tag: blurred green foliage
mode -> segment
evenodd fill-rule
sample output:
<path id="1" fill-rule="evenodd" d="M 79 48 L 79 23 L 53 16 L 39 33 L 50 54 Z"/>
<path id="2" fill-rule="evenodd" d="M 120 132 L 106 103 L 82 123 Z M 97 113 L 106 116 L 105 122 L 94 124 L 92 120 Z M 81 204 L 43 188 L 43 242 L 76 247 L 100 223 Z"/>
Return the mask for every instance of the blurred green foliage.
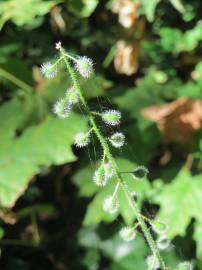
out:
<path id="1" fill-rule="evenodd" d="M 41 17 L 50 11 L 50 9 L 59 1 L 50 1 L 32 0 L 28 0 L 20 1 L 20 3 L 16 0 L 11 0 L 9 1 L 2 1 L 2 3 L 0 3 L 0 15 L 1 13 L 0 27 L 2 28 L 5 23 L 9 20 L 11 20 L 18 26 L 23 26 L 27 25 L 33 27 L 37 27 L 41 22 Z"/>
<path id="2" fill-rule="evenodd" d="M 141 270 L 146 269 L 146 258 L 150 253 L 141 235 L 132 243 L 123 243 L 116 233 L 123 222 L 131 225 L 135 218 L 122 193 L 118 194 L 121 204 L 119 212 L 110 216 L 102 210 L 102 201 L 110 192 L 114 180 L 103 189 L 99 189 L 92 183 L 92 174 L 101 154 L 97 140 L 85 151 L 78 151 L 73 146 L 75 133 L 87 127 L 86 119 L 81 108 L 77 108 L 66 121 L 58 119 L 52 114 L 52 106 L 69 86 L 68 75 L 63 71 L 54 79 L 47 81 L 42 77 L 39 67 L 42 63 L 55 57 L 54 45 L 56 41 L 61 40 L 65 48 L 73 54 L 86 55 L 94 59 L 96 75 L 88 81 L 79 80 L 92 108 L 100 110 L 114 106 L 123 112 L 123 123 L 120 128 L 126 136 L 128 142 L 122 151 L 114 151 L 120 170 L 127 171 L 140 164 L 147 166 L 150 172 L 147 179 L 137 182 L 128 177 L 126 180 L 131 192 L 138 192 L 137 201 L 144 214 L 164 221 L 168 226 L 168 235 L 173 241 L 170 250 L 163 253 L 167 265 L 173 269 L 182 260 L 192 261 L 195 269 L 202 269 L 202 162 L 201 115 L 200 109 L 189 108 L 188 118 L 184 118 L 177 113 L 168 119 L 169 124 L 173 121 L 188 121 L 187 130 L 200 123 L 186 143 L 166 140 L 159 127 L 160 121 L 153 122 L 143 116 L 142 110 L 150 106 L 166 105 L 184 98 L 193 99 L 200 102 L 202 98 L 202 68 L 201 47 L 202 33 L 201 14 L 202 2 L 198 0 L 189 1 L 172 0 L 168 1 L 152 0 L 148 1 L 140 0 L 137 19 L 135 16 L 134 28 L 126 29 L 118 22 L 118 16 L 112 12 L 113 1 L 81 0 L 49 1 L 41 0 L 1 0 L 0 5 L 0 23 L 1 33 L 0 56 L 0 103 L 0 247 L 2 251 L 0 259 L 0 268 L 5 270 L 48 269 L 80 269 Z M 116 46 L 118 39 L 138 44 L 138 71 L 131 76 L 120 75 L 114 67 L 113 60 L 116 55 Z M 145 27 L 136 27 L 141 19 Z M 186 129 L 180 129 L 180 134 L 187 133 Z M 27 247 L 31 248 L 27 254 L 23 254 Z M 44 251 L 39 255 L 40 248 Z M 177 128 L 171 125 L 171 129 Z"/>

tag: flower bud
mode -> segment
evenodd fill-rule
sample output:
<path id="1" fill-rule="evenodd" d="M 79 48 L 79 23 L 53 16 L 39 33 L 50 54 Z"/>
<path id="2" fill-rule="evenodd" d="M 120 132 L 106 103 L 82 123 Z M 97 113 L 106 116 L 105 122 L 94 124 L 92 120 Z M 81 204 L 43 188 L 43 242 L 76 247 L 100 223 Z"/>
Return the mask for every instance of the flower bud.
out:
<path id="1" fill-rule="evenodd" d="M 170 243 L 170 242 L 166 236 L 164 235 L 160 236 L 157 240 L 157 247 L 161 250 L 167 249 L 169 247 Z"/>
<path id="2" fill-rule="evenodd" d="M 70 112 L 71 112 L 72 107 L 71 106 L 66 99 L 67 98 L 61 98 L 61 99 L 57 101 L 53 108 L 53 112 L 59 117 L 62 118 L 66 118 L 68 117 Z"/>
<path id="3" fill-rule="evenodd" d="M 134 239 L 136 235 L 136 232 L 134 228 L 130 227 L 125 227 L 121 229 L 119 233 L 119 234 L 122 239 L 126 241 L 130 241 Z"/>
<path id="4" fill-rule="evenodd" d="M 73 87 L 73 86 L 69 88 L 66 93 L 66 96 L 70 104 L 73 104 L 71 105 L 78 103 L 79 101 L 79 96 L 77 91 L 75 87 Z"/>
<path id="5" fill-rule="evenodd" d="M 119 124 L 120 123 L 121 113 L 119 111 L 113 110 L 108 110 L 101 114 L 103 120 L 106 124 L 114 126 Z"/>
<path id="6" fill-rule="evenodd" d="M 109 140 L 111 143 L 115 148 L 119 148 L 123 146 L 125 141 L 125 137 L 122 133 L 118 132 L 114 133 L 109 139 Z"/>
<path id="7" fill-rule="evenodd" d="M 78 72 L 85 78 L 89 78 L 92 75 L 93 71 L 93 63 L 92 59 L 91 59 L 86 56 L 80 56 L 76 61 L 75 67 Z"/>
<path id="8" fill-rule="evenodd" d="M 75 144 L 76 146 L 81 148 L 87 146 L 90 142 L 90 136 L 89 132 L 85 133 L 83 132 L 79 132 L 81 133 L 77 133 L 75 137 Z"/>
<path id="9" fill-rule="evenodd" d="M 57 72 L 57 67 L 52 64 L 50 63 L 52 62 L 47 62 L 43 64 L 42 63 L 41 70 L 42 74 L 47 78 L 54 78 L 56 76 Z"/>
<path id="10" fill-rule="evenodd" d="M 103 202 L 103 207 L 104 211 L 109 212 L 107 213 L 114 214 L 116 211 L 117 213 L 118 207 L 119 209 L 119 204 L 117 198 L 114 196 L 109 196 L 105 198 Z"/>

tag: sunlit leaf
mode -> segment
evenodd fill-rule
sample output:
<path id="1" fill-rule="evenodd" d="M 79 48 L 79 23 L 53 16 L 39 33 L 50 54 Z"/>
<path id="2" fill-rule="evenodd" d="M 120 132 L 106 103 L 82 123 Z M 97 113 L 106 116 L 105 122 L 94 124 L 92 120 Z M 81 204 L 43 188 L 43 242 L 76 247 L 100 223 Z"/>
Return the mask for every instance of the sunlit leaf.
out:
<path id="1" fill-rule="evenodd" d="M 192 218 L 200 219 L 200 204 L 202 196 L 202 176 L 200 175 L 193 176 L 186 170 L 182 170 L 170 184 L 165 185 L 161 187 L 155 195 L 153 199 L 154 202 L 159 203 L 160 207 L 160 210 L 156 219 L 160 220 L 166 224 L 168 228 L 168 236 L 172 238 L 178 235 L 184 236 L 187 228 Z"/>
<path id="2" fill-rule="evenodd" d="M 19 5 L 19 0 L 11 0 L 7 1 L 3 0 L 0 4 L 0 13 L 1 17 L 0 22 L 0 29 L 2 28 L 6 21 L 11 20 L 17 25 L 20 26 L 28 25 L 37 23 L 37 19 L 49 12 L 52 7 L 57 3 L 60 1 L 53 1 L 31 0 L 21 0 Z"/>
<path id="3" fill-rule="evenodd" d="M 144 9 L 144 11 L 148 20 L 148 21 L 152 22 L 154 19 L 154 15 L 157 4 L 161 1 L 159 0 L 151 0 L 149 1 L 145 0 L 141 0 L 141 3 Z"/>
<path id="4" fill-rule="evenodd" d="M 79 116 L 72 113 L 69 119 L 65 120 L 60 120 L 49 116 L 44 122 L 39 124 L 39 125 L 28 128 L 26 130 L 19 138 L 15 138 L 11 140 L 7 139 L 1 143 L 0 160 L 0 202 L 2 206 L 11 207 L 19 196 L 23 193 L 32 177 L 39 172 L 42 167 L 47 167 L 51 165 L 58 165 L 77 160 L 71 149 L 71 144 L 73 144 L 75 134 L 81 127 L 85 125 L 84 121 Z"/>

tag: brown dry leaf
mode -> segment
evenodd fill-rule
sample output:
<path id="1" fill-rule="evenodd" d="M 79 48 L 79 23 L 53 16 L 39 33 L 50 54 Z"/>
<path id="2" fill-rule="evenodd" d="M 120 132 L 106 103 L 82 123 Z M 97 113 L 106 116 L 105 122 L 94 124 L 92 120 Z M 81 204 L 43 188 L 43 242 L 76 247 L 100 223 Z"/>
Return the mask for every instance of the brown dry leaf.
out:
<path id="1" fill-rule="evenodd" d="M 114 60 L 115 71 L 116 69 L 117 73 L 129 75 L 135 74 L 138 68 L 138 47 L 137 43 L 129 43 L 125 41 L 121 40 L 117 42 L 117 48 Z"/>
<path id="2" fill-rule="evenodd" d="M 0 210 L 0 218 L 7 224 L 15 225 L 14 224 L 16 223 L 17 219 L 17 218 L 14 212 L 12 212 L 8 210 L 4 209 L 5 210 Z"/>
<path id="3" fill-rule="evenodd" d="M 123 27 L 128 28 L 132 27 L 135 23 L 138 17 L 139 1 L 125 0 L 114 0 L 112 4 L 112 10 L 114 13 L 118 13 L 119 21 L 119 22 Z"/>
<path id="4" fill-rule="evenodd" d="M 184 143 L 188 142 L 191 138 L 194 132 L 201 129 L 202 119 L 202 101 L 183 97 L 175 101 L 168 104 L 163 105 L 151 106 L 143 110 L 142 111 L 143 116 L 148 119 L 152 120 L 157 123 L 157 126 L 167 142 L 175 142 Z"/>
<path id="5" fill-rule="evenodd" d="M 66 23 L 63 17 L 62 12 L 62 8 L 60 6 L 56 6 L 54 7 L 53 7 L 50 14 L 51 16 L 51 21 L 50 21 L 54 31 L 57 32 L 58 30 L 62 33 L 65 33 L 66 29 Z"/>

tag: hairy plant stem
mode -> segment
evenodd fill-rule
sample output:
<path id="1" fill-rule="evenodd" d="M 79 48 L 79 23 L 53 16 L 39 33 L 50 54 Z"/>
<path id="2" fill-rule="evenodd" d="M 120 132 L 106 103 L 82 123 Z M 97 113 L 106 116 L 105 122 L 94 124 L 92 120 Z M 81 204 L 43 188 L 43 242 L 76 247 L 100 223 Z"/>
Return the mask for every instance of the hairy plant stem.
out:
<path id="1" fill-rule="evenodd" d="M 96 123 L 93 112 L 91 112 L 86 101 L 84 96 L 83 95 L 81 88 L 78 82 L 76 74 L 74 70 L 71 66 L 67 57 L 64 50 L 62 48 L 60 51 L 66 65 L 68 71 L 73 82 L 74 86 L 77 90 L 80 98 L 81 103 L 85 110 L 90 123 L 102 147 L 104 151 L 104 153 L 108 159 L 115 172 L 115 175 L 126 196 L 127 199 L 130 206 L 134 212 L 141 228 L 144 235 L 153 254 L 158 260 L 161 268 L 161 270 L 166 270 L 165 265 L 154 240 L 148 229 L 143 217 L 140 212 L 136 203 L 132 198 L 127 186 L 120 173 L 116 162 L 110 151 L 108 144 L 106 140 L 100 131 Z"/>

